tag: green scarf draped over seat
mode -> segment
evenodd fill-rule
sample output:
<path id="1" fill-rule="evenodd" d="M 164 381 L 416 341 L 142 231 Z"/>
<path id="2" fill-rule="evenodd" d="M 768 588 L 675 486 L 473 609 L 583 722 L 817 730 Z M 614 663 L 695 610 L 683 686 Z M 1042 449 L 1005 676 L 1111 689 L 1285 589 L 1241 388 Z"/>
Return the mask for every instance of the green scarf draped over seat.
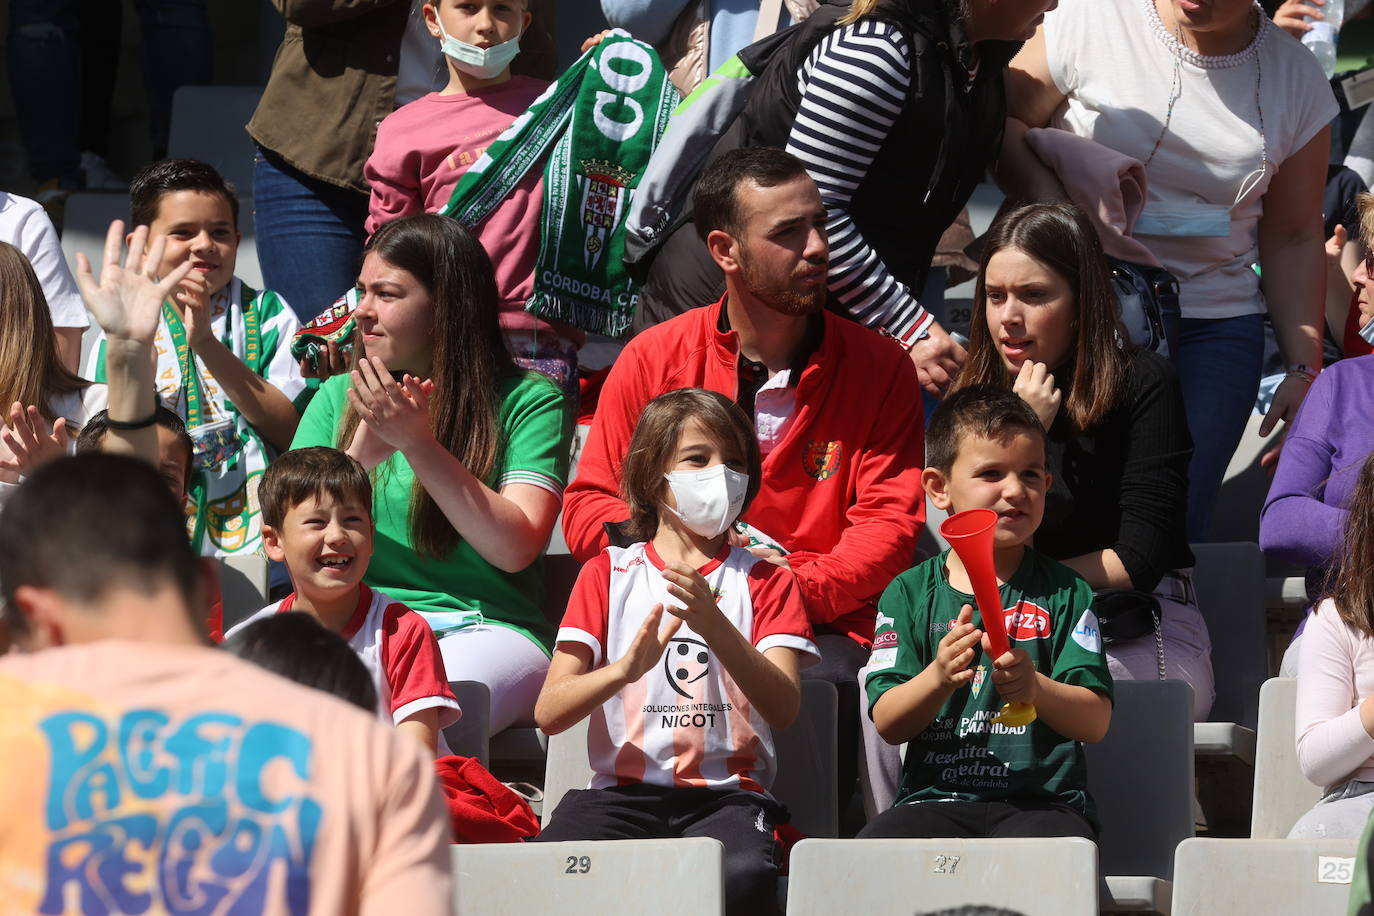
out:
<path id="1" fill-rule="evenodd" d="M 625 227 L 632 195 L 679 99 L 658 56 L 649 46 L 616 29 L 584 54 L 496 139 L 460 179 L 442 213 L 472 229 L 488 217 L 537 164 L 544 160 L 544 191 L 540 221 L 541 245 L 534 276 L 534 291 L 525 310 L 593 332 L 619 338 L 629 329 L 638 297 L 637 288 L 624 267 Z"/>

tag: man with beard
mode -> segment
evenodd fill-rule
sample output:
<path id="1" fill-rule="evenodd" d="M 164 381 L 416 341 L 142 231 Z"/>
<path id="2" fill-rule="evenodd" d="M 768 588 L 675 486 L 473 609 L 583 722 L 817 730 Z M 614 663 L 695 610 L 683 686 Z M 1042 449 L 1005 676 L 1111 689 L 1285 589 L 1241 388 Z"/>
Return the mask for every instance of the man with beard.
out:
<path id="1" fill-rule="evenodd" d="M 693 199 L 697 231 L 725 277 L 726 294 L 719 302 L 690 310 L 642 333 L 626 346 L 605 382 L 576 477 L 566 490 L 562 529 L 573 556 L 586 563 L 620 535 L 615 524 L 629 516 L 618 485 L 618 468 L 643 407 L 656 396 L 681 387 L 704 387 L 732 397 L 754 421 L 763 459 L 761 489 L 731 541 L 794 572 L 824 660 L 805 675 L 833 681 L 840 690 L 840 796 L 842 806 L 854 784 L 855 751 L 862 718 L 866 754 L 893 760 L 859 708 L 857 672 L 869 656 L 879 594 L 913 560 L 924 511 L 920 482 L 923 460 L 921 394 L 914 365 L 894 341 L 825 310 L 827 265 L 826 212 L 816 185 L 798 159 L 777 148 L 755 147 L 731 151 L 714 162 L 698 180 Z"/>

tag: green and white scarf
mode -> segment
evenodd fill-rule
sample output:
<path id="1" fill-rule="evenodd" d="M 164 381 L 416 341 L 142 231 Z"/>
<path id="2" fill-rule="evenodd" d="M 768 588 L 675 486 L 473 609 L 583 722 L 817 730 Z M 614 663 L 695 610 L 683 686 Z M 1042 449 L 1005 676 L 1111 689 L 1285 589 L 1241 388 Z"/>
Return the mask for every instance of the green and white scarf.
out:
<path id="1" fill-rule="evenodd" d="M 624 266 L 625 223 L 633 192 L 679 98 L 654 50 L 617 29 L 584 55 L 497 138 L 462 177 L 442 212 L 470 228 L 483 222 L 537 163 L 545 159 L 540 252 L 534 275 L 534 291 L 525 310 L 615 338 L 628 331 L 639 294 Z"/>

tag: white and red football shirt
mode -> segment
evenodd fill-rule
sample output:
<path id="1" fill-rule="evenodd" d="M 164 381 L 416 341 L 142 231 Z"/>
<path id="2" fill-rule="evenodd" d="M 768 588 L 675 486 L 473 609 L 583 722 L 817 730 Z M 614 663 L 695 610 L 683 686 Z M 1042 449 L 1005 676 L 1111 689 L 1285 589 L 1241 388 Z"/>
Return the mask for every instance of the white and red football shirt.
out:
<path id="1" fill-rule="evenodd" d="M 661 662 L 640 680 L 622 689 L 592 714 L 589 730 L 589 757 L 594 773 L 590 788 L 635 784 L 735 788 L 766 793 L 775 772 L 775 758 L 771 731 L 702 638 L 684 622 L 670 642 Z M 682 606 L 669 592 L 661 574 L 664 564 L 649 543 L 623 548 L 609 547 L 585 565 L 575 585 L 557 637 L 559 643 L 580 643 L 592 649 L 594 668 L 624 656 L 654 605 Z M 712 588 L 722 613 L 760 652 L 783 646 L 804 654 L 803 665 L 820 660 L 808 619 L 791 572 L 727 544 L 711 562 L 698 570 Z"/>
<path id="2" fill-rule="evenodd" d="M 430 708 L 439 708 L 440 730 L 458 721 L 462 713 L 450 687 L 436 639 L 431 628 L 417 613 L 383 593 L 360 583 L 357 608 L 341 633 L 373 676 L 379 699 L 378 713 L 383 720 L 398 724 L 418 712 Z M 273 614 L 291 611 L 296 597 L 294 593 L 281 601 L 268 606 L 235 626 L 226 636 L 230 636 L 253 621 Z"/>

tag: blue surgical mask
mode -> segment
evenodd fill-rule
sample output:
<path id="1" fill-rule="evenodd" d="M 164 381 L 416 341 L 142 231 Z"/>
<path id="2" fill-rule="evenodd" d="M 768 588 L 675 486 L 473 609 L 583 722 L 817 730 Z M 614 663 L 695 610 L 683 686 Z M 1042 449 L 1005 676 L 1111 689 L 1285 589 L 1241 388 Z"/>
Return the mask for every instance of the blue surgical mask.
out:
<path id="1" fill-rule="evenodd" d="M 508 41 L 486 48 L 482 48 L 459 40 L 448 35 L 443 27 L 442 22 L 438 22 L 442 38 L 441 47 L 442 53 L 451 59 L 459 69 L 479 79 L 492 79 L 505 71 L 520 50 L 518 34 Z"/>
<path id="2" fill-rule="evenodd" d="M 1243 199 L 1257 188 L 1267 172 L 1267 159 L 1262 158 L 1261 166 L 1244 178 L 1232 205 L 1208 204 L 1195 201 L 1151 201 L 1144 206 L 1134 225 L 1133 234 L 1139 236 L 1201 237 L 1231 237 L 1233 212 Z"/>
<path id="3" fill-rule="evenodd" d="M 1199 237 L 1229 237 L 1231 233 L 1231 208 L 1224 205 L 1206 204 L 1192 201 L 1178 202 L 1152 201 L 1144 207 L 1135 222 L 1133 234 L 1138 236 Z"/>
<path id="4" fill-rule="evenodd" d="M 1358 329 L 1358 334 L 1362 340 L 1374 346 L 1374 320 L 1370 320 Z"/>

